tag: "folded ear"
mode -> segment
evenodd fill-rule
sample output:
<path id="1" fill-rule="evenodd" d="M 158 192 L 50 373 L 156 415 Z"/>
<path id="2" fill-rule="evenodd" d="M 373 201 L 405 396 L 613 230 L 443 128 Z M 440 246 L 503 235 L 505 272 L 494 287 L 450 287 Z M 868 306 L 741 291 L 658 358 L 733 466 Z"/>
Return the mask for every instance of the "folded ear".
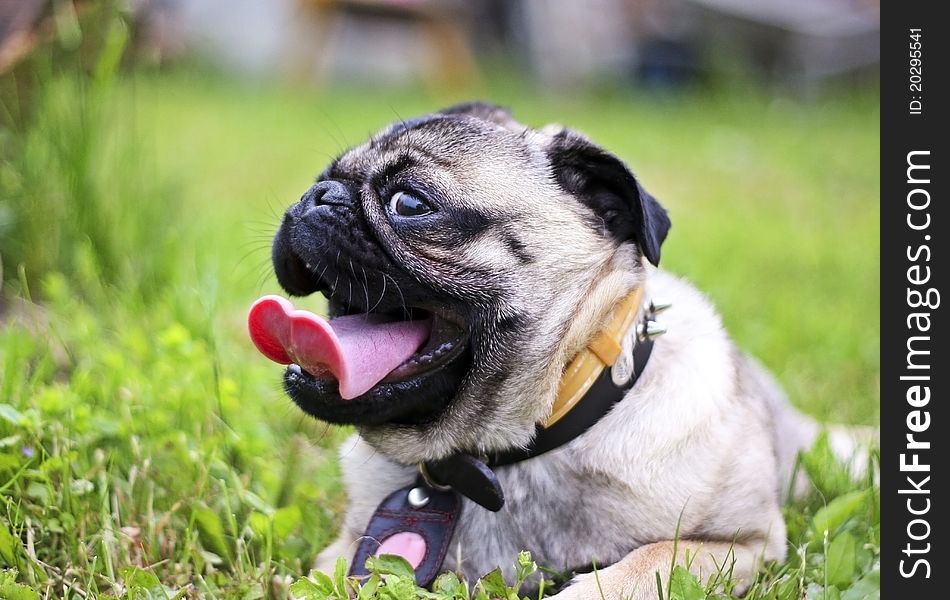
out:
<path id="1" fill-rule="evenodd" d="M 547 151 L 553 173 L 559 185 L 578 200 L 592 209 L 603 221 L 609 234 L 620 243 L 633 241 L 638 245 L 643 255 L 654 265 L 659 265 L 661 246 L 671 226 L 667 212 L 656 199 L 644 190 L 631 172 L 620 159 L 592 143 L 582 135 L 565 128 L 551 136 Z"/>
<path id="2" fill-rule="evenodd" d="M 508 108 L 483 101 L 474 101 L 457 104 L 438 111 L 440 114 L 449 115 L 467 115 L 497 124 L 510 130 L 518 132 L 525 130 L 525 126 L 515 120 Z"/>

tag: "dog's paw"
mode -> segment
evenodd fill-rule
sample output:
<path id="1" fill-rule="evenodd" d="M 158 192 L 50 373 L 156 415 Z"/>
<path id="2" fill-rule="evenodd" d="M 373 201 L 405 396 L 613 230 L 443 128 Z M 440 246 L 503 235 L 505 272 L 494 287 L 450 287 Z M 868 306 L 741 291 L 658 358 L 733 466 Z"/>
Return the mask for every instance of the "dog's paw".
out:
<path id="1" fill-rule="evenodd" d="M 573 578 L 570 583 L 557 594 L 548 598 L 548 600 L 654 600 L 658 597 L 655 582 L 651 579 L 633 576 L 617 570 L 612 567 L 593 573 L 588 573 L 579 575 Z"/>

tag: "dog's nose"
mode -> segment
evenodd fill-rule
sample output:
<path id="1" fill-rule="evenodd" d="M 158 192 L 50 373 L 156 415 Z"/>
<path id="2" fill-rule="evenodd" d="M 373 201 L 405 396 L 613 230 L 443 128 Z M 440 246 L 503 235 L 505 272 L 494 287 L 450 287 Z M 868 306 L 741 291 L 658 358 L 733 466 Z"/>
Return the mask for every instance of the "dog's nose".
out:
<path id="1" fill-rule="evenodd" d="M 351 194 L 345 185 L 341 182 L 333 180 L 325 180 L 316 183 L 306 192 L 301 200 L 306 210 L 326 205 L 346 206 L 351 204 L 352 200 Z"/>

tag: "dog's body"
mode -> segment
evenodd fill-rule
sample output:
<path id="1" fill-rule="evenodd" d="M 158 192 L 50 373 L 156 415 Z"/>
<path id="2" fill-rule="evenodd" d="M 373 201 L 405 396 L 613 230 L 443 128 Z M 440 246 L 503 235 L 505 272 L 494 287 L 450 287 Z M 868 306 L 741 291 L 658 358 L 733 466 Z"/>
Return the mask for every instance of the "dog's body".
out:
<path id="1" fill-rule="evenodd" d="M 698 559 L 695 564 L 708 577 L 735 558 L 734 576 L 748 578 L 761 560 L 782 560 L 786 550 L 785 527 L 780 510 L 796 453 L 813 440 L 818 428 L 787 407 L 781 390 L 761 367 L 734 347 L 709 302 L 689 284 L 657 270 L 648 278 L 647 293 L 670 299 L 674 305 L 662 315 L 668 330 L 650 357 L 651 365 L 628 396 L 591 430 L 563 448 L 496 471 L 507 495 L 504 510 L 494 514 L 466 500 L 445 566 L 474 579 L 498 566 L 511 569 L 519 550 L 530 549 L 539 563 L 559 570 L 622 562 L 598 574 L 607 597 L 656 598 L 655 572 L 668 573 L 672 555 L 671 544 L 679 528 L 680 549 L 700 542 L 716 564 Z M 340 456 L 349 503 L 339 539 L 321 554 L 316 567 L 330 573 L 337 556 L 350 556 L 376 507 L 387 494 L 414 481 L 416 469 L 392 461 L 355 435 L 341 446 Z M 585 576 L 557 597 L 599 598 L 594 580 Z M 618 579 L 618 587 L 606 583 Z"/>
<path id="2" fill-rule="evenodd" d="M 360 432 L 342 446 L 340 456 L 349 504 L 338 540 L 321 553 L 317 567 L 329 571 L 338 556 L 351 557 L 379 501 L 417 478 L 416 463 L 462 452 L 477 454 L 527 445 L 550 411 L 565 364 L 595 336 L 623 297 L 643 285 L 646 299 L 661 298 L 673 304 L 660 319 L 669 332 L 657 340 L 645 371 L 626 397 L 588 431 L 562 447 L 535 458 L 495 469 L 506 496 L 505 508 L 494 514 L 466 499 L 443 567 L 475 578 L 499 566 L 510 568 L 519 550 L 529 549 L 540 564 L 561 570 L 600 565 L 597 575 L 582 575 L 557 596 L 568 598 L 656 598 L 656 573 L 668 574 L 677 538 L 679 562 L 709 578 L 721 569 L 748 583 L 762 560 L 782 560 L 786 546 L 781 508 L 796 453 L 814 440 L 819 427 L 789 407 L 771 376 L 732 344 L 711 304 L 690 285 L 652 267 L 669 226 L 665 211 L 643 190 L 622 163 L 577 134 L 558 128 L 531 131 L 497 108 L 478 104 L 454 108 L 413 122 L 398 124 L 338 159 L 288 215 L 275 243 L 274 259 L 280 281 L 293 294 L 324 290 L 338 315 L 388 305 L 398 288 L 404 310 L 420 305 L 436 316 L 465 324 L 465 349 L 441 366 L 392 382 L 387 378 L 359 399 L 340 400 L 333 385 L 289 369 L 284 382 L 293 399 L 306 411 L 326 420 L 361 424 Z M 405 201 L 394 189 L 425 190 L 426 202 Z M 432 388 L 447 398 L 431 398 Z"/>

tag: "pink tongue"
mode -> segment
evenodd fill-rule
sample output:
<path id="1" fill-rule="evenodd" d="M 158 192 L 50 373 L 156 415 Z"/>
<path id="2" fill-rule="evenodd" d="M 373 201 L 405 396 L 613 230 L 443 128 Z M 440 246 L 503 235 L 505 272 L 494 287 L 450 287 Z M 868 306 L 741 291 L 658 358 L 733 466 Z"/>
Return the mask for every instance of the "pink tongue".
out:
<path id="1" fill-rule="evenodd" d="M 367 392 L 393 370 L 413 355 L 429 337 L 431 321 L 392 321 L 378 315 L 363 314 L 340 317 L 328 321 L 310 312 L 295 309 L 289 301 L 279 296 L 270 295 L 261 298 L 254 303 L 248 315 L 248 327 L 251 339 L 259 350 L 269 359 L 282 364 L 295 363 L 314 376 L 328 371 L 339 381 L 339 392 L 342 398 L 351 399 Z"/>

